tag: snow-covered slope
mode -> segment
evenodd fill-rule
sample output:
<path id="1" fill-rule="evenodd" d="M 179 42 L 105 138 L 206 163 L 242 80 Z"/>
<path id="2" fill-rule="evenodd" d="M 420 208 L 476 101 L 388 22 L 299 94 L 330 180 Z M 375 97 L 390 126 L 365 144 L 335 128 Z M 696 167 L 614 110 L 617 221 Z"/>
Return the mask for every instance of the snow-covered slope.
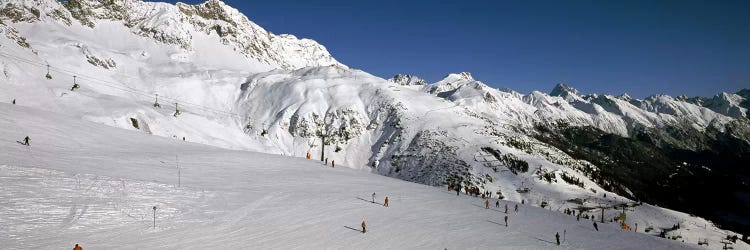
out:
<path id="1" fill-rule="evenodd" d="M 723 135 L 750 143 L 750 130 L 745 117 L 733 116 L 718 109 L 663 95 L 638 100 L 626 96 L 583 94 L 569 86 L 559 85 L 549 94 L 536 91 L 528 94 L 491 88 L 467 73 L 451 74 L 436 83 L 428 84 L 416 77 L 403 75 L 387 80 L 339 64 L 315 41 L 270 34 L 224 3 L 213 0 L 197 5 L 156 3 L 130 0 L 110 1 L 76 0 L 63 3 L 50 0 L 12 0 L 0 6 L 0 69 L 0 102 L 16 101 L 17 105 L 50 111 L 85 120 L 153 135 L 220 147 L 301 157 L 311 152 L 314 159 L 326 158 L 347 167 L 435 186 L 459 183 L 492 193 L 501 192 L 507 200 L 542 206 L 587 210 L 601 204 L 633 204 L 640 195 L 610 176 L 603 176 L 603 166 L 542 138 L 544 129 L 590 128 L 627 138 L 649 137 L 650 143 L 688 150 L 710 150 Z M 665 214 L 655 213 L 638 222 L 642 226 L 667 227 L 675 223 L 658 220 Z M 747 105 L 746 99 L 732 98 L 731 105 Z M 684 170 L 668 169 L 664 179 Z M 710 235 L 710 226 L 692 230 Z M 583 204 L 570 203 L 572 199 L 588 200 Z M 665 161 L 673 169 L 688 163 L 678 165 Z M 72 91 L 73 81 L 81 87 Z M 692 162 L 690 167 L 702 168 Z"/>
<path id="2" fill-rule="evenodd" d="M 249 248 L 296 249 L 501 249 L 556 248 L 554 234 L 560 233 L 561 247 L 568 249 L 691 249 L 696 245 L 621 230 L 613 223 L 599 224 L 599 231 L 594 230 L 591 222 L 552 211 L 508 201 L 500 201 L 501 207 L 510 206 L 506 228 L 502 208 L 485 209 L 483 199 L 455 194 L 442 188 L 421 185 L 344 168 L 330 168 L 314 160 L 240 151 L 232 151 L 113 128 L 31 108 L 0 104 L 0 138 L 17 138 L 32 134 L 30 147 L 6 140 L 0 144 L 4 156 L 0 168 L 0 177 L 3 181 L 0 192 L 0 243 L 4 249 L 58 249 L 80 244 L 86 249 L 174 249 L 197 248 L 228 249 Z M 722 232 L 695 233 L 706 221 L 644 204 L 627 215 L 637 221 L 641 216 L 649 218 L 650 223 L 639 224 L 641 232 L 647 225 L 656 226 L 681 222 L 682 229 L 671 232 L 687 243 L 708 237 L 711 248 L 718 249 Z M 359 232 L 361 220 L 366 220 L 367 234 Z M 385 196 L 389 196 L 389 208 L 381 205 Z M 734 249 L 748 249 L 747 245 L 737 244 Z M 374 191 L 377 204 L 369 202 Z M 156 228 L 153 221 L 154 205 L 156 209 Z"/>
<path id="3" fill-rule="evenodd" d="M 310 39 L 299 39 L 289 34 L 275 35 L 252 22 L 242 13 L 218 0 L 210 0 L 198 5 L 189 5 L 181 3 L 174 5 L 163 3 L 134 0 L 99 1 L 95 0 L 74 0 L 63 2 L 52 0 L 5 0 L 0 8 L 1 18 L 6 22 L 56 23 L 74 28 L 81 26 L 93 29 L 105 21 L 114 21 L 126 27 L 131 33 L 146 37 L 163 44 L 176 45 L 189 52 L 198 52 L 203 49 L 200 41 L 195 41 L 204 37 L 211 37 L 215 42 L 211 45 L 226 47 L 266 64 L 289 69 L 294 69 L 309 66 L 323 66 L 332 65 L 345 66 L 334 59 L 323 46 Z"/>

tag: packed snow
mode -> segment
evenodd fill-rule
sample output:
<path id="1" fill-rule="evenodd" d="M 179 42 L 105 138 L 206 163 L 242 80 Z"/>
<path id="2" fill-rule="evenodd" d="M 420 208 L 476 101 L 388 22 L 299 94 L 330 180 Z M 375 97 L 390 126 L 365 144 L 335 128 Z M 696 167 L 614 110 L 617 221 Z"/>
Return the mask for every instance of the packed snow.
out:
<path id="1" fill-rule="evenodd" d="M 4 156 L 0 165 L 0 232 L 0 244 L 5 249 L 58 249 L 80 244 L 86 249 L 174 249 L 197 248 L 232 249 L 243 248 L 304 249 L 502 249 L 555 248 L 555 233 L 560 233 L 561 249 L 686 249 L 698 246 L 619 229 L 616 223 L 599 224 L 599 231 L 595 231 L 590 220 L 576 221 L 575 217 L 501 199 L 499 208 L 494 208 L 495 199 L 491 199 L 491 209 L 485 209 L 483 200 L 439 188 L 402 181 L 344 167 L 332 168 L 316 160 L 223 149 L 114 128 L 32 108 L 2 104 L 0 108 L 0 138 L 21 138 L 31 134 L 29 147 L 8 139 L 0 143 Z M 507 228 L 502 207 L 510 205 Z M 359 231 L 362 220 L 366 221 L 367 233 Z M 385 196 L 389 197 L 389 208 L 381 205 Z M 153 206 L 157 206 L 155 228 L 153 224 Z M 375 203 L 370 202 L 373 191 L 376 195 Z M 718 246 L 718 242 L 712 241 L 710 246 Z M 519 204 L 519 212 L 512 210 Z"/>
<path id="2" fill-rule="evenodd" d="M 712 125 L 718 129 L 735 118 L 726 112 L 660 95 L 641 100 L 603 95 L 585 95 L 571 87 L 560 85 L 552 95 L 536 91 L 528 94 L 491 88 L 465 72 L 451 75 L 431 85 L 414 76 L 400 76 L 389 81 L 338 63 L 322 46 L 311 40 L 269 33 L 223 2 L 214 0 L 198 5 L 119 1 L 121 9 L 100 6 L 97 1 L 80 1 L 96 13 L 79 22 L 57 0 L 11 1 L 25 14 L 18 20 L 1 19 L 0 54 L 0 100 L 3 104 L 3 147 L 0 172 L 3 179 L 0 227 L 12 248 L 59 248 L 80 240 L 97 249 L 130 246 L 149 248 L 247 247 L 282 248 L 540 248 L 552 246 L 554 232 L 567 229 L 563 246 L 570 248 L 687 248 L 706 238 L 714 249 L 727 234 L 703 219 L 645 204 L 628 208 L 627 224 L 655 230 L 640 235 L 614 228 L 616 223 L 601 224 L 602 232 L 590 232 L 591 226 L 561 212 L 568 208 L 606 206 L 605 218 L 615 218 L 621 212 L 613 206 L 636 203 L 604 190 L 574 167 L 590 165 L 529 136 L 526 132 L 536 123 L 566 122 L 576 126 L 591 126 L 626 137 L 634 126 L 656 127 L 690 122 L 690 129 L 701 131 Z M 496 225 L 502 218 L 482 208 L 481 199 L 451 195 L 447 190 L 381 177 L 387 176 L 441 187 L 448 174 L 469 173 L 473 184 L 491 192 L 502 191 L 508 203 L 525 201 L 522 212 L 508 220 L 525 222 L 507 230 Z M 528 163 L 529 172 L 514 174 L 482 150 L 485 146 Z M 543 183 L 536 170 L 579 178 L 586 188 L 563 183 Z M 343 168 L 330 169 L 316 161 L 299 159 L 309 152 L 318 160 L 322 151 L 321 134 L 329 134 L 325 154 Z M 392 206 L 387 211 L 356 198 L 368 199 L 370 193 L 391 194 Z M 364 217 L 373 230 L 365 236 L 343 227 L 356 228 Z M 150 207 L 155 206 L 163 225 L 149 229 Z M 677 224 L 682 226 L 665 234 L 676 241 L 666 241 L 652 236 Z M 24 147 L 14 141 L 30 135 L 32 147 Z M 178 161 L 184 185 L 175 188 Z M 737 105 L 741 97 L 732 97 L 728 109 Z M 38 18 L 31 14 L 32 6 L 42 13 Z M 73 75 L 81 87 L 73 92 Z M 588 200 L 582 204 L 568 202 L 573 199 Z M 739 242 L 734 248 L 742 249 L 748 245 Z M 548 211 L 535 208 L 544 202 Z M 599 215 L 596 208 L 586 215 Z M 50 79 L 44 76 L 50 64 Z M 4 105 L 15 99 L 17 106 Z M 526 187 L 532 192 L 515 192 Z"/>

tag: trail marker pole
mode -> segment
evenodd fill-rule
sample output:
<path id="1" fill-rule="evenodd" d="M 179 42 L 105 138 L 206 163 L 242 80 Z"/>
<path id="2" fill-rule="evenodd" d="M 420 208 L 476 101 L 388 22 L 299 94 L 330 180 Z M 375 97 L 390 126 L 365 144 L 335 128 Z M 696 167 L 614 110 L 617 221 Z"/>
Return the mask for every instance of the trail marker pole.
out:
<path id="1" fill-rule="evenodd" d="M 178 155 L 174 156 L 176 157 L 176 164 L 178 172 L 178 187 L 182 186 L 181 185 L 181 171 L 180 171 Z"/>
<path id="2" fill-rule="evenodd" d="M 157 207 L 155 206 L 153 206 L 154 215 L 153 218 L 153 223 L 155 229 L 156 227 L 156 213 Z"/>

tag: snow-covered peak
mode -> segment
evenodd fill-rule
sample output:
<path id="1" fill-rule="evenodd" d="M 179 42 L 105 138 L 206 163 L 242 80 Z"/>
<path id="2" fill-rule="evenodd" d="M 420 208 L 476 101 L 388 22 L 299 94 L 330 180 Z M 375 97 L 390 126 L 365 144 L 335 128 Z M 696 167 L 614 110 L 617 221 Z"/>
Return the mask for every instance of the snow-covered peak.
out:
<path id="1" fill-rule="evenodd" d="M 629 102 L 632 98 L 629 94 L 625 93 L 622 94 L 616 97 L 619 99 L 624 100 L 622 101 L 627 101 Z"/>
<path id="2" fill-rule="evenodd" d="M 388 80 L 397 84 L 406 86 L 419 85 L 425 85 L 427 84 L 426 80 L 416 76 L 404 74 L 398 74 L 393 77 L 394 78 L 388 79 Z"/>
<path id="3" fill-rule="evenodd" d="M 6 4 L 0 6 L 0 20 L 34 23 L 41 20 L 51 20 L 69 26 L 76 22 L 93 29 L 105 21 L 120 22 L 134 34 L 150 38 L 160 43 L 175 45 L 193 52 L 198 45 L 194 38 L 197 32 L 213 36 L 215 46 L 226 46 L 253 59 L 272 66 L 285 69 L 296 69 L 311 66 L 322 66 L 335 65 L 346 67 L 333 58 L 324 46 L 310 39 L 300 39 L 290 35 L 276 35 L 255 24 L 238 10 L 218 0 L 209 0 L 201 4 L 193 5 L 181 3 L 173 4 L 154 2 L 146 2 L 138 0 L 113 0 L 109 1 L 87 0 L 72 0 L 62 3 L 51 0 L 8 0 Z"/>
<path id="4" fill-rule="evenodd" d="M 449 74 L 440 81 L 453 81 L 464 80 L 473 81 L 474 79 L 472 76 L 470 72 L 462 72 L 458 73 L 453 73 Z"/>
<path id="5" fill-rule="evenodd" d="M 570 95 L 580 96 L 581 95 L 579 91 L 578 90 L 563 83 L 559 83 L 554 87 L 550 93 L 551 96 L 557 96 L 564 97 Z"/>

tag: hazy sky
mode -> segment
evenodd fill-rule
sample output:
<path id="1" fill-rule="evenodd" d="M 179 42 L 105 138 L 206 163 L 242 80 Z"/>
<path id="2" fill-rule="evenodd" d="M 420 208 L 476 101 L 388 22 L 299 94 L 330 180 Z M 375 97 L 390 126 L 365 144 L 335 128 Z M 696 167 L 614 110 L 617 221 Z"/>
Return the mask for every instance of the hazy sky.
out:
<path id="1" fill-rule="evenodd" d="M 471 72 L 476 79 L 495 87 L 506 87 L 525 93 L 534 90 L 549 92 L 557 82 L 567 83 L 585 93 L 619 94 L 626 92 L 637 98 L 657 93 L 709 96 L 722 91 L 734 92 L 742 88 L 750 88 L 750 1 L 640 1 L 632 0 L 610 1 L 483 1 L 333 0 L 280 0 L 266 1 L 226 0 L 224 2 L 242 11 L 254 22 L 276 34 L 287 33 L 316 40 L 325 46 L 341 63 L 386 78 L 398 73 L 413 74 L 434 82 L 449 73 L 465 71 Z M 205 1 L 182 1 L 193 4 Z"/>

